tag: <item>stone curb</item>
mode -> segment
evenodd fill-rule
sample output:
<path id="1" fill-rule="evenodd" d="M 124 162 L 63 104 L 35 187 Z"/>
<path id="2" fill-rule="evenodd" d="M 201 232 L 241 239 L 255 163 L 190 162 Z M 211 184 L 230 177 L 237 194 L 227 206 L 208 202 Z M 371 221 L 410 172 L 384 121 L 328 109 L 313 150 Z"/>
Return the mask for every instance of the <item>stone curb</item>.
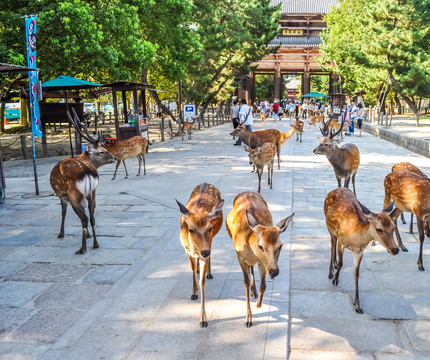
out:
<path id="1" fill-rule="evenodd" d="M 386 140 L 404 148 L 411 151 L 424 156 L 430 159 L 430 143 L 424 140 L 418 139 L 404 135 L 398 132 L 382 126 L 375 124 L 363 123 L 362 130 L 384 140 Z"/>

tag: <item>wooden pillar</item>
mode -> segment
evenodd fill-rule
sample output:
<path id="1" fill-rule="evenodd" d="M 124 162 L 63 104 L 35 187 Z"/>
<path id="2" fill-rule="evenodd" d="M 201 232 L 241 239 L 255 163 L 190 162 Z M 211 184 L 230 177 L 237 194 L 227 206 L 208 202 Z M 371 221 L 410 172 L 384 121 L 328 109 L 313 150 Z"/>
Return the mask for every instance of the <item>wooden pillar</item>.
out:
<path id="1" fill-rule="evenodd" d="M 119 122 L 118 105 L 118 101 L 116 93 L 116 92 L 113 88 L 112 93 L 112 94 L 114 105 L 114 114 L 115 122 L 116 136 L 118 140 L 122 140 L 118 138 L 121 136 L 120 135 L 119 130 Z"/>
<path id="2" fill-rule="evenodd" d="M 251 72 L 250 77 L 250 96 L 251 104 L 252 104 L 256 101 L 256 97 L 255 80 L 256 82 L 255 76 L 255 72 Z"/>
<path id="3" fill-rule="evenodd" d="M 274 91 L 275 101 L 279 101 L 281 99 L 282 95 L 282 79 L 280 71 L 276 71 L 275 73 L 274 86 Z"/>
<path id="4" fill-rule="evenodd" d="M 127 104 L 126 91 L 123 90 L 122 92 L 123 108 L 123 114 L 125 121 L 125 123 L 128 123 L 127 113 L 128 107 L 127 109 Z"/>
<path id="5" fill-rule="evenodd" d="M 310 77 L 309 73 L 307 69 L 306 68 L 302 76 L 302 95 L 310 93 Z"/>

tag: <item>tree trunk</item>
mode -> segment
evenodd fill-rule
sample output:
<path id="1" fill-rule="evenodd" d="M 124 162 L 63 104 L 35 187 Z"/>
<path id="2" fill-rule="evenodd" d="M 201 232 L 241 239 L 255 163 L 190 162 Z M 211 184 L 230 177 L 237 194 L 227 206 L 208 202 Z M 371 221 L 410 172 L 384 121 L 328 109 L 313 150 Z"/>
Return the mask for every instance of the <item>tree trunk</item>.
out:
<path id="1" fill-rule="evenodd" d="M 410 98 L 402 93 L 401 89 L 394 77 L 391 70 L 388 70 L 389 76 L 394 89 L 410 107 L 411 109 L 414 113 L 416 117 L 416 126 L 419 126 L 419 122 L 420 114 L 416 106 Z"/>
<path id="2" fill-rule="evenodd" d="M 218 88 L 215 92 L 211 93 L 207 99 L 203 101 L 202 108 L 202 109 L 198 117 L 203 120 L 203 117 L 207 109 L 212 102 L 215 98 L 217 94 L 221 91 L 225 84 L 227 83 L 228 79 L 225 79 L 218 87 Z"/>
<path id="3" fill-rule="evenodd" d="M 398 115 L 401 115 L 402 108 L 401 103 L 400 101 L 397 93 L 394 93 L 394 98 L 396 105 L 398 109 Z"/>

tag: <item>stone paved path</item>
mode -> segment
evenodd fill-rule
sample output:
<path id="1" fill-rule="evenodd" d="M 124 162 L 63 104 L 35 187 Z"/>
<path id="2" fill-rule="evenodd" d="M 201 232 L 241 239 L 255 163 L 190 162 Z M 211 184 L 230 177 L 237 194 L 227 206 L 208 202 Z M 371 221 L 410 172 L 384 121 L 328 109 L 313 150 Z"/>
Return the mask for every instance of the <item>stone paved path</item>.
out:
<path id="1" fill-rule="evenodd" d="M 242 148 L 232 146 L 229 124 L 192 134 L 194 139 L 182 142 L 178 139 L 156 145 L 147 156 L 147 176 L 135 177 L 137 161 L 129 160 L 130 179 L 124 179 L 122 167 L 116 181 L 110 181 L 114 166 L 100 168 L 101 181 L 97 193 L 96 219 L 98 227 L 100 248 L 81 255 L 73 254 L 80 246 L 80 222 L 70 209 L 66 221 L 66 235 L 62 240 L 56 237 L 60 223 L 60 204 L 55 197 L 33 199 L 20 197 L 34 189 L 29 162 L 25 166 L 20 162 L 6 164 L 7 200 L 0 208 L 0 359 L 128 359 L 334 359 L 426 359 L 430 357 L 430 272 L 418 272 L 416 263 L 418 251 L 417 234 L 407 234 L 407 225 L 401 225 L 401 233 L 409 252 L 391 256 L 379 244 L 366 250 L 360 272 L 360 297 L 364 314 L 356 315 L 352 303 L 354 290 L 352 254 L 347 250 L 338 288 L 327 279 L 330 245 L 322 208 L 325 195 L 337 185 L 332 169 L 325 157 L 312 154 L 320 131 L 306 127 L 303 144 L 290 140 L 283 146 L 281 170 L 275 168 L 273 190 L 262 184 L 262 195 L 269 204 L 275 222 L 295 211 L 294 222 L 281 238 L 285 244 L 280 257 L 280 275 L 273 281 L 269 280 L 262 307 L 258 309 L 252 304 L 254 325 L 248 329 L 243 326 L 246 310 L 243 278 L 231 240 L 223 226 L 213 243 L 212 264 L 214 279 L 206 283 L 206 310 L 210 324 L 205 330 L 199 327 L 200 301 L 190 301 L 192 281 L 188 260 L 179 242 L 179 213 L 174 198 L 185 204 L 193 188 L 204 180 L 218 186 L 225 200 L 224 219 L 231 209 L 233 199 L 239 192 L 257 190 L 257 175 L 251 174 L 246 155 Z M 373 211 L 381 211 L 383 199 L 383 180 L 393 164 L 400 161 L 410 161 L 430 174 L 430 160 L 364 133 L 362 138 L 350 137 L 345 140 L 358 144 L 361 154 L 361 164 L 356 180 L 358 199 Z M 58 159 L 43 159 L 39 166 L 41 191 L 49 190 L 49 171 Z M 283 121 L 265 125 L 288 132 L 290 125 Z M 424 244 L 424 265 L 430 269 L 430 245 Z M 254 129 L 262 128 L 258 121 Z"/>

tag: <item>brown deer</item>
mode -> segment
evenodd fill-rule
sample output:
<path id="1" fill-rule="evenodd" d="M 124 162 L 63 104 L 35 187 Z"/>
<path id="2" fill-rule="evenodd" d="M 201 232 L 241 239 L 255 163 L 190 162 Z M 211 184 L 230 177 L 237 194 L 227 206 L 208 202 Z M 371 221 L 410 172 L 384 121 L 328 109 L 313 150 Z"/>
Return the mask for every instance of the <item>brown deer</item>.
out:
<path id="1" fill-rule="evenodd" d="M 117 162 L 114 174 L 111 180 L 115 180 L 118 169 L 122 161 L 124 166 L 126 174 L 125 178 L 128 178 L 128 173 L 125 160 L 131 157 L 137 157 L 139 163 L 139 167 L 137 175 L 138 177 L 141 173 L 141 167 L 142 161 L 144 166 L 144 175 L 146 175 L 146 164 L 145 155 L 148 144 L 147 138 L 140 136 L 136 136 L 122 141 L 118 141 L 114 144 L 109 146 L 105 145 L 102 145 L 104 148 L 117 157 Z"/>
<path id="2" fill-rule="evenodd" d="M 232 133 L 230 133 L 231 136 L 240 137 L 241 141 L 250 146 L 248 142 L 250 138 L 254 139 L 254 136 L 258 137 L 261 145 L 267 142 L 271 142 L 276 145 L 277 151 L 278 165 L 278 169 L 280 169 L 280 162 L 281 140 L 281 132 L 275 129 L 270 129 L 253 132 L 248 131 L 245 126 L 241 125 L 234 129 Z"/>
<path id="3" fill-rule="evenodd" d="M 392 167 L 392 171 L 400 170 L 404 170 L 412 172 L 416 174 L 424 177 L 427 178 L 427 175 L 420 170 L 419 168 L 412 164 L 408 162 L 401 162 L 397 164 L 396 164 Z M 411 218 L 409 230 L 409 233 L 413 234 L 413 214 L 411 214 Z M 403 213 L 401 215 L 401 220 L 403 224 L 406 224 Z M 428 226 L 428 222 L 426 222 L 426 226 Z"/>
<path id="4" fill-rule="evenodd" d="M 62 216 L 60 232 L 58 238 L 64 238 L 64 226 L 67 209 L 67 204 L 70 203 L 73 209 L 80 219 L 82 226 L 82 246 L 75 254 L 82 254 L 86 252 L 86 241 L 88 237 L 91 237 L 88 230 L 88 218 L 86 214 L 86 207 L 88 206 L 93 235 L 93 248 L 99 248 L 95 231 L 95 221 L 94 212 L 96 199 L 95 198 L 96 190 L 99 180 L 97 168 L 103 165 L 116 162 L 116 157 L 103 148 L 100 144 L 101 137 L 100 133 L 97 139 L 92 138 L 88 132 L 85 122 L 80 122 L 75 112 L 73 120 L 68 112 L 69 119 L 80 135 L 90 143 L 87 147 L 85 152 L 75 158 L 66 158 L 57 163 L 52 170 L 50 176 L 50 183 L 52 188 L 61 201 L 62 211 Z M 80 127 L 85 130 L 86 136 L 81 132 Z"/>
<path id="5" fill-rule="evenodd" d="M 416 217 L 418 230 L 419 234 L 420 248 L 417 265 L 420 271 L 424 271 L 422 256 L 423 246 L 425 235 L 425 222 L 430 220 L 430 179 L 405 170 L 397 170 L 387 175 L 384 182 L 385 193 L 384 204 L 394 200 L 396 207 L 396 222 L 398 216 L 403 212 L 408 212 L 413 213 Z M 404 251 L 408 251 L 403 244 L 397 226 L 396 229 L 396 234 L 399 247 Z"/>
<path id="6" fill-rule="evenodd" d="M 394 240 L 393 233 L 396 227 L 393 221 L 393 211 L 394 203 L 392 203 L 381 213 L 372 213 L 358 201 L 355 195 L 349 189 L 343 188 L 338 188 L 328 193 L 325 199 L 324 208 L 327 228 L 331 237 L 331 256 L 329 270 L 329 279 L 333 279 L 333 285 L 337 286 L 339 281 L 339 274 L 343 264 L 343 254 L 345 247 L 354 253 L 355 298 L 354 303 L 355 311 L 360 314 L 363 313 L 359 299 L 359 289 L 358 285 L 360 264 L 362 259 L 364 250 L 371 241 L 376 239 L 385 247 L 390 254 L 395 255 L 399 253 L 399 249 Z M 333 278 L 334 267 L 337 270 Z M 336 260 L 336 246 L 338 257 Z"/>
<path id="7" fill-rule="evenodd" d="M 294 215 L 294 213 L 288 217 L 283 219 L 274 227 L 272 217 L 267 204 L 261 195 L 255 192 L 242 192 L 235 197 L 233 204 L 233 208 L 228 215 L 226 220 L 227 230 L 229 235 L 232 239 L 243 274 L 246 293 L 246 301 L 247 309 L 245 327 L 252 327 L 252 315 L 250 305 L 250 286 L 253 299 L 257 297 L 253 267 L 258 264 L 260 279 L 260 294 L 257 304 L 257 308 L 261 307 L 263 297 L 266 287 L 266 283 L 265 279 L 266 273 L 273 280 L 279 273 L 278 260 L 282 246 L 278 236 L 286 230 Z M 248 274 L 251 273 L 251 282 Z"/>
<path id="8" fill-rule="evenodd" d="M 310 118 L 309 123 L 310 126 L 314 125 L 319 122 L 323 122 L 324 118 L 324 115 L 315 115 Z"/>
<path id="9" fill-rule="evenodd" d="M 196 279 L 196 273 L 200 271 L 200 279 L 199 283 L 200 287 L 201 299 L 200 327 L 207 327 L 208 323 L 206 318 L 204 296 L 206 273 L 208 279 L 212 279 L 210 263 L 210 259 L 212 239 L 216 236 L 222 226 L 223 218 L 222 207 L 225 201 L 221 199 L 220 191 L 214 186 L 208 183 L 204 183 L 197 186 L 193 191 L 188 202 L 185 206 L 176 200 L 181 213 L 181 220 L 180 240 L 189 259 L 193 276 L 193 286 L 191 300 L 198 300 L 198 289 Z"/>
<path id="10" fill-rule="evenodd" d="M 333 138 L 342 131 L 343 126 L 341 126 L 337 132 L 328 132 L 331 119 L 327 125 L 323 120 L 323 129 L 320 129 L 324 137 L 320 139 L 320 145 L 313 150 L 314 154 L 325 154 L 328 160 L 333 167 L 338 184 L 338 187 L 341 187 L 341 179 L 344 179 L 344 187 L 349 187 L 349 181 L 352 179 L 354 194 L 356 194 L 355 185 L 355 178 L 360 162 L 360 156 L 359 151 L 356 145 L 348 143 L 339 148 L 337 145 L 342 140 Z"/>
<path id="11" fill-rule="evenodd" d="M 302 141 L 302 137 L 304 126 L 304 122 L 299 120 L 298 116 L 296 119 L 296 123 L 295 124 L 291 124 L 289 125 L 296 129 L 296 141 L 299 141 L 300 138 L 300 144 Z"/>
<path id="12" fill-rule="evenodd" d="M 182 140 L 184 140 L 184 137 L 185 131 L 188 135 L 188 140 L 191 140 L 191 132 L 195 122 L 196 117 L 192 118 L 192 122 L 188 121 L 183 121 L 181 127 L 182 125 L 181 137 L 182 135 Z"/>
<path id="13" fill-rule="evenodd" d="M 259 138 L 257 138 L 257 145 L 255 148 L 245 145 L 244 146 L 245 151 L 247 151 L 249 156 L 249 164 L 255 166 L 257 170 L 258 178 L 258 193 L 260 193 L 261 187 L 261 180 L 265 164 L 267 165 L 268 171 L 268 184 L 272 190 L 273 178 L 273 169 L 274 159 L 276 152 L 276 147 L 272 142 L 268 142 L 260 146 L 259 142 Z M 248 142 L 251 143 L 251 140 Z"/>

